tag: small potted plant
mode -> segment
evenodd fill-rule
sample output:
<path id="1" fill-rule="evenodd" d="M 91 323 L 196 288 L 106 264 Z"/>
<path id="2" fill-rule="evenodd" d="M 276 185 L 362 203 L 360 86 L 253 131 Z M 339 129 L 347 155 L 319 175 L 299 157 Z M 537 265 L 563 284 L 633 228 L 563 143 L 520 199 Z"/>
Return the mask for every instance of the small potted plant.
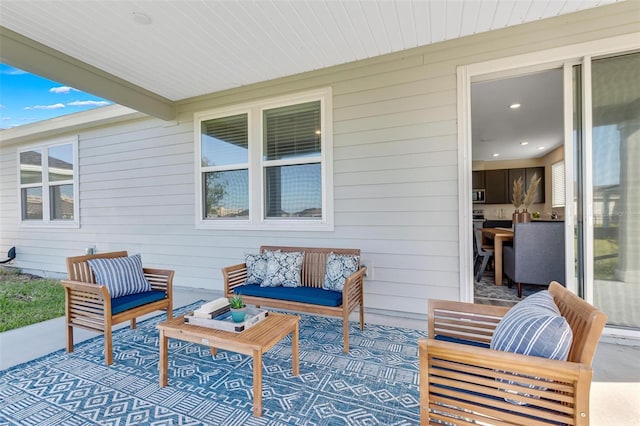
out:
<path id="1" fill-rule="evenodd" d="M 229 299 L 229 301 L 232 318 L 234 322 L 240 322 L 244 321 L 246 313 L 246 306 L 241 296 L 239 295 L 235 295 Z"/>

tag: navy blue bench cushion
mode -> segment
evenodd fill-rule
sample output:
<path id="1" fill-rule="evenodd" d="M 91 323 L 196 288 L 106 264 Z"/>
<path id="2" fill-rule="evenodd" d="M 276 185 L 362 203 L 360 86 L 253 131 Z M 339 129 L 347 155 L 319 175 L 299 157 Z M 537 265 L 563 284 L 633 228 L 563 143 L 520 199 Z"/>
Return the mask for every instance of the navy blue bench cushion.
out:
<path id="1" fill-rule="evenodd" d="M 111 300 L 112 315 L 120 313 L 133 308 L 167 298 L 166 297 L 166 293 L 162 291 L 157 291 L 153 290 L 150 291 L 118 297 Z"/>
<path id="2" fill-rule="evenodd" d="M 260 297 L 297 302 L 334 307 L 342 306 L 342 293 L 340 292 L 311 287 L 262 287 L 256 284 L 238 286 L 234 290 L 235 294 Z"/>

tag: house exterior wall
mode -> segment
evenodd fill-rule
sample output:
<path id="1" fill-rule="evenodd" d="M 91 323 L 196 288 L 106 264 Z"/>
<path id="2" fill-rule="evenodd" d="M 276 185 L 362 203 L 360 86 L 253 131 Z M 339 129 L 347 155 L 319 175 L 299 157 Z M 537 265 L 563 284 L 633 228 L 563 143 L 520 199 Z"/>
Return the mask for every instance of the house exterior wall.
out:
<path id="1" fill-rule="evenodd" d="M 221 267 L 241 262 L 245 253 L 255 252 L 262 244 L 361 248 L 363 261 L 371 269 L 365 285 L 365 305 L 370 309 L 425 315 L 427 298 L 460 299 L 458 224 L 458 155 L 456 66 L 637 32 L 640 22 L 634 2 L 621 3 L 498 31 L 490 32 L 196 98 L 178 103 L 179 116 L 175 122 L 141 118 L 72 132 L 79 136 L 80 229 L 20 226 L 17 172 L 17 144 L 5 140 L 0 147 L 0 251 L 15 245 L 19 254 L 14 266 L 50 274 L 65 274 L 64 257 L 81 253 L 92 245 L 100 252 L 124 249 L 142 254 L 144 265 L 175 269 L 175 285 L 222 290 Z M 335 230 L 330 232 L 213 230 L 195 229 L 195 193 L 193 116 L 195 112 L 327 86 L 333 90 L 333 166 Z"/>

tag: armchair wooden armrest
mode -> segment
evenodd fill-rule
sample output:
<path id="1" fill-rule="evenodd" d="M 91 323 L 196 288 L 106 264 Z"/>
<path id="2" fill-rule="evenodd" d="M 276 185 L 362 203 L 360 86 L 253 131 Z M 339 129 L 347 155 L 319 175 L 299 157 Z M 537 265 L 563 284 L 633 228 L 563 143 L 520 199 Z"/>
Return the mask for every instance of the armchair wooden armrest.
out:
<path id="1" fill-rule="evenodd" d="M 430 299 L 428 303 L 428 336 L 432 338 L 438 335 L 486 344 L 490 343 L 494 331 L 501 318 L 508 312 L 509 308 L 505 307 L 443 300 Z"/>
<path id="2" fill-rule="evenodd" d="M 487 349 L 430 339 L 419 339 L 420 368 L 420 398 L 421 424 L 426 425 L 436 419 L 455 424 L 466 424 L 467 420 L 485 424 L 516 424 L 539 425 L 558 424 L 587 425 L 589 421 L 589 393 L 592 376 L 592 367 L 586 364 L 554 360 Z"/>

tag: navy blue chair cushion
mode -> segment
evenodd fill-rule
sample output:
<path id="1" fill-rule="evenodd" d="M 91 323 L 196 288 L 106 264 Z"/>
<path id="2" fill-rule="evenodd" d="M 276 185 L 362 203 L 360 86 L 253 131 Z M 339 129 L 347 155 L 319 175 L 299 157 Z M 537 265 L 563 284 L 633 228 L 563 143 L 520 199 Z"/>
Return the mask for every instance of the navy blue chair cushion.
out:
<path id="1" fill-rule="evenodd" d="M 120 313 L 130 309 L 167 298 L 165 292 L 152 290 L 146 292 L 128 295 L 112 299 L 111 300 L 112 315 Z"/>
<path id="2" fill-rule="evenodd" d="M 462 344 L 472 346 L 485 348 L 489 348 L 490 346 L 489 344 L 480 342 L 467 340 L 463 339 L 454 338 L 454 337 L 440 335 L 436 335 L 434 339 L 434 340 L 451 342 L 454 343 Z"/>
<path id="3" fill-rule="evenodd" d="M 243 285 L 235 288 L 234 292 L 241 295 L 261 297 L 319 305 L 325 306 L 336 307 L 342 305 L 342 293 L 325 289 L 309 287 L 262 287 L 259 285 L 255 284 L 253 285 Z"/>

